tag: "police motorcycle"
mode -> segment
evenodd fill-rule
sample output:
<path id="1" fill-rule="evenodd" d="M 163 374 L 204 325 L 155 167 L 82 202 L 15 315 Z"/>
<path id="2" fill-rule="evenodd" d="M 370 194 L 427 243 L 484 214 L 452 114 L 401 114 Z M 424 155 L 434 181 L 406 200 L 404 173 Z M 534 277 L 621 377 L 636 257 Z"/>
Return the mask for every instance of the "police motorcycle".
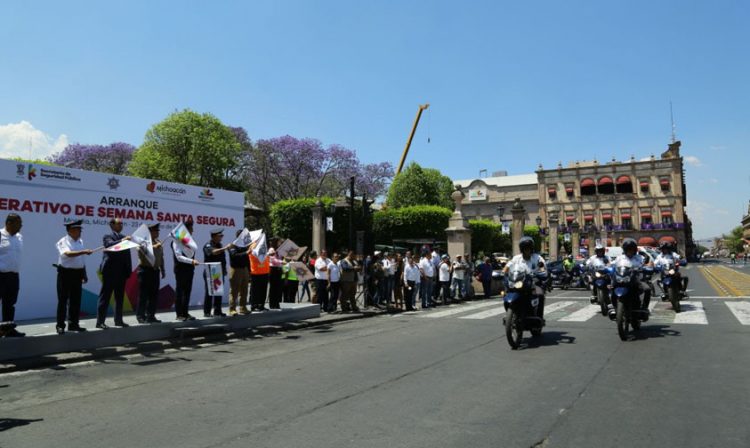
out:
<path id="1" fill-rule="evenodd" d="M 572 269 L 571 270 L 569 282 L 569 287 L 576 288 L 589 289 L 589 285 L 587 277 L 585 274 L 585 266 L 581 261 L 576 261 Z"/>
<path id="2" fill-rule="evenodd" d="M 504 297 L 504 306 L 506 313 L 502 321 L 505 327 L 507 340 L 512 349 L 516 349 L 520 346 L 524 331 L 529 330 L 534 337 L 540 337 L 545 323 L 542 314 L 543 310 L 541 306 L 543 298 L 534 294 L 534 281 L 538 280 L 543 286 L 547 279 L 547 273 L 543 271 L 534 274 L 525 263 L 513 263 L 506 275 L 506 293 Z"/>
<path id="3" fill-rule="evenodd" d="M 684 294 L 682 290 L 681 280 L 679 274 L 679 266 L 684 266 L 684 261 L 681 261 L 679 264 L 675 263 L 673 259 L 665 259 L 659 268 L 661 274 L 660 278 L 657 282 L 663 292 L 663 296 L 671 303 L 673 310 L 677 313 L 681 311 L 680 300 L 684 299 Z"/>
<path id="4" fill-rule="evenodd" d="M 600 304 L 602 316 L 608 316 L 608 306 L 610 303 L 610 292 L 609 288 L 611 283 L 610 274 L 608 267 L 604 260 L 600 258 L 595 258 L 590 266 L 590 270 L 592 274 L 592 285 L 596 293 L 595 298 L 592 298 L 592 303 L 596 303 Z"/>
<path id="5" fill-rule="evenodd" d="M 641 308 L 641 295 L 639 286 L 642 272 L 648 275 L 653 272 L 653 268 L 645 266 L 639 269 L 635 268 L 628 258 L 618 258 L 614 264 L 609 269 L 611 273 L 612 287 L 611 300 L 615 311 L 614 316 L 617 326 L 618 334 L 621 340 L 627 340 L 629 326 L 634 331 L 640 330 L 641 323 L 648 320 L 648 311 Z M 614 315 L 610 314 L 611 320 Z"/>

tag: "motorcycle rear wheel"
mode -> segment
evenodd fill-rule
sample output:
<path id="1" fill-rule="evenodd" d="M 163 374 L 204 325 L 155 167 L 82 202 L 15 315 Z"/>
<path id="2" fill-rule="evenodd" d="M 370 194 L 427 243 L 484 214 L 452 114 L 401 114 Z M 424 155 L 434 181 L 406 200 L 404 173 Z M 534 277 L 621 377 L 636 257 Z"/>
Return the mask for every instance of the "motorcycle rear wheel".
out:
<path id="1" fill-rule="evenodd" d="M 513 350 L 517 350 L 521 343 L 523 331 L 523 324 L 520 316 L 511 308 L 507 312 L 505 323 L 506 336 L 509 344 Z"/>
<path id="2" fill-rule="evenodd" d="M 628 328 L 629 323 L 624 302 L 624 300 L 619 300 L 617 306 L 616 315 L 616 319 L 618 334 L 621 340 L 623 341 L 627 340 Z"/>

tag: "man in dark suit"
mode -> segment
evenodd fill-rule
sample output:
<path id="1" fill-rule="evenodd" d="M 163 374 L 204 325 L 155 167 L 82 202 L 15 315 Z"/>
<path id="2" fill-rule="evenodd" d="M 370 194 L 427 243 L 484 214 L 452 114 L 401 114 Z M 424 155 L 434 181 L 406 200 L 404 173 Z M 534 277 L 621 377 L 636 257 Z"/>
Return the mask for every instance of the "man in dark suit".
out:
<path id="1" fill-rule="evenodd" d="M 132 268 L 130 249 L 116 252 L 104 251 L 100 268 L 102 275 L 102 285 L 98 300 L 97 320 L 96 327 L 103 329 L 109 328 L 105 323 L 106 315 L 112 294 L 114 291 L 115 303 L 114 325 L 121 327 L 129 327 L 123 320 L 123 307 L 125 283 L 131 274 Z M 130 236 L 122 235 L 123 223 L 119 218 L 113 218 L 109 224 L 112 231 L 103 237 L 103 244 L 106 249 L 124 240 L 129 240 Z"/>

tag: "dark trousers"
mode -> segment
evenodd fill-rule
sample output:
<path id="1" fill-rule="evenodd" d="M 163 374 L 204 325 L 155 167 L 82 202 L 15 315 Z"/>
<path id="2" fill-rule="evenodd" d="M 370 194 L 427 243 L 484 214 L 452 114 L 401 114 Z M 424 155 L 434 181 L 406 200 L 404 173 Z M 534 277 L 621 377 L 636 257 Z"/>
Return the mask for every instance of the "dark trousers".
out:
<path id="1" fill-rule="evenodd" d="M 120 324 L 123 320 L 123 313 L 124 291 L 127 278 L 127 274 L 121 272 L 113 273 L 103 273 L 102 285 L 98 299 L 97 316 L 97 324 L 104 323 L 106 319 L 107 312 L 113 292 L 114 293 L 115 305 L 114 321 Z"/>
<path id="2" fill-rule="evenodd" d="M 251 301 L 251 305 L 252 309 L 259 309 L 264 307 L 266 299 L 269 276 L 268 274 L 263 274 L 261 275 L 251 275 L 250 289 Z"/>
<path id="3" fill-rule="evenodd" d="M 442 292 L 442 304 L 446 304 L 450 302 L 450 281 L 441 281 L 440 284 L 440 289 Z"/>
<path id="4" fill-rule="evenodd" d="M 318 302 L 320 305 L 322 310 L 328 311 L 329 307 L 328 284 L 328 280 L 316 279 L 316 289 L 318 298 Z"/>
<path id="5" fill-rule="evenodd" d="M 137 274 L 139 283 L 139 297 L 136 310 L 137 317 L 143 319 L 150 318 L 154 318 L 156 311 L 158 298 L 159 280 L 159 275 L 160 271 L 151 267 L 139 266 Z"/>
<path id="6" fill-rule="evenodd" d="M 341 283 L 339 282 L 330 282 L 330 298 L 329 309 L 328 307 L 329 312 L 333 312 L 337 310 L 338 299 L 339 299 Z M 342 308 L 343 310 L 343 303 Z"/>
<path id="7" fill-rule="evenodd" d="M 210 296 L 208 286 L 208 272 L 204 272 L 203 276 L 204 278 L 204 301 L 203 305 L 204 315 L 211 314 L 212 308 L 214 316 L 218 316 L 222 314 L 222 296 Z M 225 277 L 222 274 L 222 281 L 225 286 L 226 284 Z"/>
<path id="8" fill-rule="evenodd" d="M 416 305 L 415 288 L 415 281 L 407 281 L 407 286 L 404 290 L 404 299 L 406 306 L 407 311 L 413 311 Z"/>
<path id="9" fill-rule="evenodd" d="M 484 293 L 485 298 L 490 298 L 491 296 L 491 279 L 487 280 L 482 280 L 482 282 Z"/>
<path id="10" fill-rule="evenodd" d="M 269 306 L 271 308 L 279 308 L 282 297 L 283 292 L 282 267 L 271 267 L 269 277 L 269 296 L 268 294 Z"/>
<path id="11" fill-rule="evenodd" d="M 2 322 L 9 322 L 14 321 L 15 311 L 15 303 L 16 305 L 19 289 L 19 274 L 15 272 L 0 272 L 0 300 L 2 303 Z"/>
<path id="12" fill-rule="evenodd" d="M 175 272 L 176 285 L 175 292 L 175 310 L 177 317 L 186 317 L 189 313 L 189 307 L 194 275 L 194 268 L 191 266 L 184 268 L 178 265 L 174 272 Z"/>
<path id="13" fill-rule="evenodd" d="M 286 280 L 284 287 L 284 292 L 283 303 L 296 303 L 296 295 L 298 290 L 299 284 L 298 280 Z"/>
<path id="14" fill-rule="evenodd" d="M 84 269 L 78 269 L 58 268 L 57 283 L 58 306 L 57 307 L 57 328 L 65 328 L 65 320 L 67 314 L 68 321 L 71 327 L 77 327 L 79 323 L 82 289 L 82 281 L 85 273 Z"/>

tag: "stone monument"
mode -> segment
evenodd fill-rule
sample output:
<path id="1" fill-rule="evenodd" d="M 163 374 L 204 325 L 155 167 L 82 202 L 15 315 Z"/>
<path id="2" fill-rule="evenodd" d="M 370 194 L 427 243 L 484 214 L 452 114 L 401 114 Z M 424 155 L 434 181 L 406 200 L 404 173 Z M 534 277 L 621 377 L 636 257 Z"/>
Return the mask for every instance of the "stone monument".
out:
<path id="1" fill-rule="evenodd" d="M 447 241 L 448 245 L 447 249 L 448 253 L 452 259 L 457 255 L 471 254 L 471 230 L 467 228 L 461 211 L 462 201 L 465 196 L 457 184 L 451 196 L 455 204 L 455 209 L 449 221 L 449 227 L 445 229 L 447 237 Z"/>

